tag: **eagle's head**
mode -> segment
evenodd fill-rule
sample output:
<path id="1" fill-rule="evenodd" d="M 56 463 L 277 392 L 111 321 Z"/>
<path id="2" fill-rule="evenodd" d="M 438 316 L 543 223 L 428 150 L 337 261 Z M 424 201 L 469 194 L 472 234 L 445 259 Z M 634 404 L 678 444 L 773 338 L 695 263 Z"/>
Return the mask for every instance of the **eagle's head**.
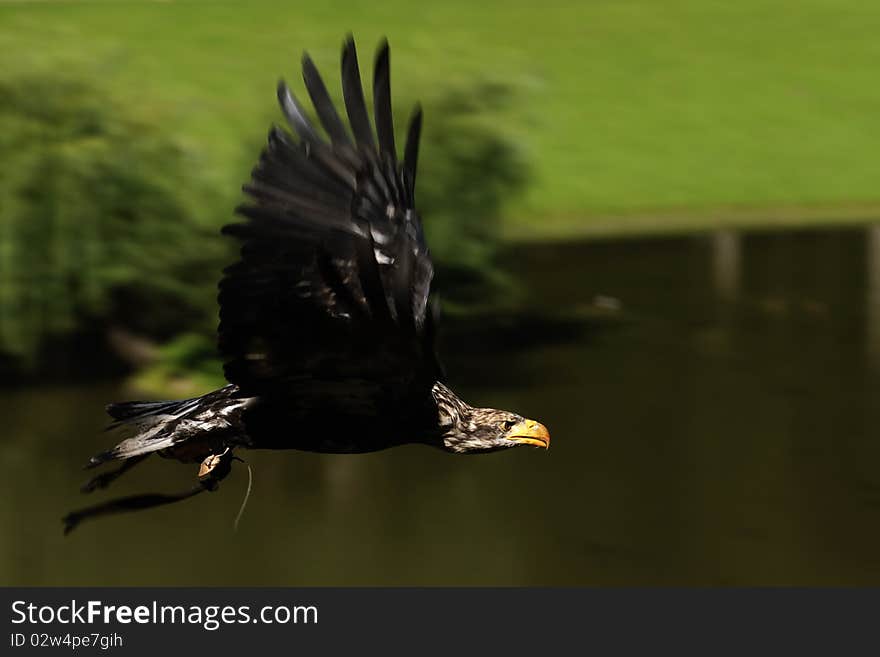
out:
<path id="1" fill-rule="evenodd" d="M 550 437 L 547 428 L 539 422 L 525 418 L 515 413 L 503 410 L 471 407 L 460 399 L 448 388 L 442 384 L 436 383 L 432 391 L 437 404 L 438 412 L 440 448 L 453 453 L 483 453 L 501 450 L 524 445 L 549 449 Z"/>

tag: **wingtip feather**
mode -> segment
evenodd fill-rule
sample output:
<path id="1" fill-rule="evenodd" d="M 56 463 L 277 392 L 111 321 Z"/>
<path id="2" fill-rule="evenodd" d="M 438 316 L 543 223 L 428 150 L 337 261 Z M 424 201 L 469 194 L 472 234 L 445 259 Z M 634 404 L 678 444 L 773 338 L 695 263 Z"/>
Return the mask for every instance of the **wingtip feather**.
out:
<path id="1" fill-rule="evenodd" d="M 317 68 L 308 53 L 304 52 L 302 60 L 302 72 L 305 85 L 322 125 L 329 135 L 333 144 L 351 145 L 351 143 L 343 123 L 336 109 L 323 80 Z"/>
<path id="2" fill-rule="evenodd" d="M 343 97 L 351 128 L 359 147 L 371 151 L 375 151 L 375 139 L 366 107 L 355 43 L 350 34 L 343 44 L 341 67 L 343 90 Z"/>
<path id="3" fill-rule="evenodd" d="M 411 202 L 414 198 L 415 184 L 416 179 L 419 145 L 423 114 L 421 104 L 416 102 L 410 119 L 405 149 L 403 170 L 409 195 Z"/>
<path id="4" fill-rule="evenodd" d="M 383 38 L 378 46 L 374 63 L 373 97 L 374 103 L 374 115 L 379 146 L 382 154 L 390 158 L 392 164 L 396 165 L 397 159 L 394 135 L 392 107 L 390 95 L 390 53 L 387 39 Z"/>

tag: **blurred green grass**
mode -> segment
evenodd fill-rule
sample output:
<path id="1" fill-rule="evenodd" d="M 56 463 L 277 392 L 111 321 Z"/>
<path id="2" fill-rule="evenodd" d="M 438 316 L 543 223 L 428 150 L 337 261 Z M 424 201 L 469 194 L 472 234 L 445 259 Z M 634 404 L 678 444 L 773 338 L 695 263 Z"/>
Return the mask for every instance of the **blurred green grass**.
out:
<path id="1" fill-rule="evenodd" d="M 546 3 L 522 2 L 449 2 L 417 7 L 397 0 L 389 2 L 227 2 L 7 3 L 0 5 L 0 58 L 17 72 L 86 71 L 126 99 L 150 122 L 160 122 L 198 153 L 203 177 L 229 196 L 215 201 L 231 209 L 239 197 L 239 186 L 256 153 L 242 153 L 242 143 L 259 143 L 270 120 L 276 119 L 274 85 L 281 75 L 301 91 L 297 59 L 306 48 L 336 88 L 339 44 L 346 31 L 354 33 L 364 59 L 383 34 L 392 44 L 394 96 L 399 101 L 429 96 L 440 86 L 466 86 L 476 81 L 502 82 L 517 90 L 517 104 L 490 120 L 517 143 L 532 166 L 534 178 L 524 194 L 504 207 L 504 235 L 521 238 L 704 228 L 719 224 L 796 223 L 877 218 L 880 196 L 876 182 L 876 151 L 880 136 L 880 91 L 876 68 L 880 57 L 880 4 L 868 0 L 746 1 L 735 3 L 691 0 Z M 397 102 L 399 119 L 410 110 Z"/>

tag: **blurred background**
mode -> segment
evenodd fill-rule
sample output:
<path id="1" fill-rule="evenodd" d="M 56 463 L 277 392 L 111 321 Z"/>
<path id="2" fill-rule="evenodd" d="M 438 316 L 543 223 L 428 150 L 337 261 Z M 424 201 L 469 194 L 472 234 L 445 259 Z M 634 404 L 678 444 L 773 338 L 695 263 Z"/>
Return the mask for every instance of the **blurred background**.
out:
<path id="1" fill-rule="evenodd" d="M 880 585 L 880 408 L 880 193 L 876 155 L 880 146 L 880 5 L 866 0 L 505 2 L 385 3 L 328 0 L 324 2 L 0 2 L 0 585 L 323 585 L 479 584 L 498 585 Z M 240 467 L 217 493 L 164 509 L 92 522 L 65 539 L 59 517 L 96 500 L 79 495 L 86 457 L 108 446 L 103 405 L 112 400 L 198 395 L 224 383 L 214 351 L 217 279 L 236 247 L 221 236 L 272 123 L 281 121 L 274 88 L 281 76 L 304 98 L 298 59 L 308 49 L 337 99 L 340 45 L 349 30 L 358 42 L 365 80 L 380 36 L 392 46 L 392 93 L 400 130 L 417 100 L 426 111 L 417 195 L 435 259 L 444 313 L 441 351 L 454 389 L 474 404 L 514 409 L 548 424 L 554 439 L 548 454 L 525 450 L 463 459 L 413 445 L 366 456 L 250 453 L 255 489 L 237 534 L 231 528 L 248 480 Z M 116 484 L 114 494 L 186 488 L 196 469 L 162 460 L 143 465 Z"/>

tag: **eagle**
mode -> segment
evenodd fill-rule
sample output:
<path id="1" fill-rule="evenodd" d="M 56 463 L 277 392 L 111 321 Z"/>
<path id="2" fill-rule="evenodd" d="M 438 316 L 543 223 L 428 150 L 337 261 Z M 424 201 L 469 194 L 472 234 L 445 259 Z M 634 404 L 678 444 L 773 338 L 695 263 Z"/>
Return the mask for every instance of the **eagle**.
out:
<path id="1" fill-rule="evenodd" d="M 548 428 L 515 412 L 472 406 L 450 390 L 435 348 L 440 307 L 432 293 L 434 267 L 414 199 L 422 112 L 417 105 L 409 120 L 402 160 L 398 160 L 391 105 L 389 45 L 383 38 L 375 54 L 373 82 L 373 128 L 365 99 L 355 44 L 350 35 L 343 43 L 341 62 L 342 93 L 348 128 L 338 112 L 318 70 L 307 52 L 302 57 L 302 76 L 324 136 L 282 79 L 276 88 L 280 107 L 293 133 L 274 125 L 249 182 L 243 188 L 249 200 L 235 210 L 240 220 L 221 229 L 240 242 L 240 259 L 225 269 L 219 284 L 218 344 L 228 385 L 202 396 L 185 400 L 116 402 L 107 406 L 113 429 L 125 432 L 118 445 L 89 459 L 87 469 L 118 461 L 116 468 L 97 475 L 82 488 L 86 493 L 102 488 L 153 453 L 185 463 L 199 464 L 198 482 L 192 489 L 177 495 L 150 494 L 126 497 L 70 513 L 63 519 L 68 532 L 89 517 L 158 506 L 214 489 L 229 474 L 238 449 L 291 449 L 325 453 L 366 453 L 415 442 L 458 454 L 486 453 L 521 446 L 549 448 Z"/>

